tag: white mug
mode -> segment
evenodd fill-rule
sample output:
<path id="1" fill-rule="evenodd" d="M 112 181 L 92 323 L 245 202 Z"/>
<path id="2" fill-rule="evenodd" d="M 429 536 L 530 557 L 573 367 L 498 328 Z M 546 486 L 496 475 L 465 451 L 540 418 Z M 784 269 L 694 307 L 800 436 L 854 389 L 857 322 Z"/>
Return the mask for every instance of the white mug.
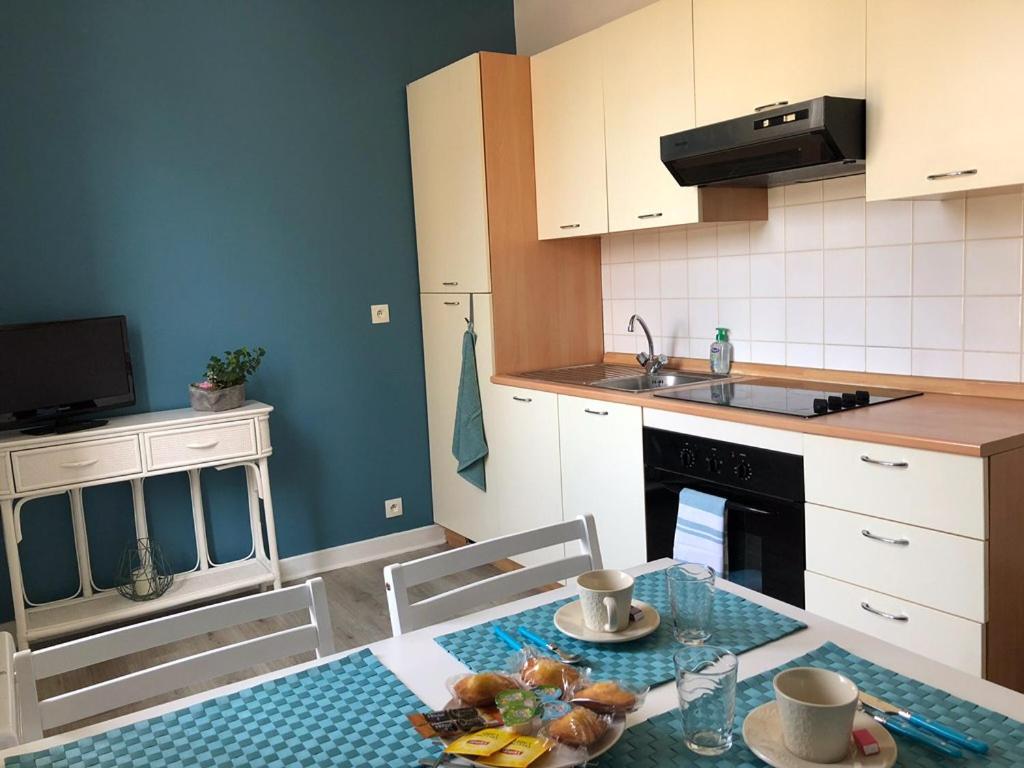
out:
<path id="1" fill-rule="evenodd" d="M 851 733 L 859 695 L 858 687 L 843 675 L 826 669 L 803 667 L 784 670 L 774 677 L 773 684 L 782 727 L 783 742 L 788 750 L 799 758 L 816 763 L 834 763 L 844 759 L 850 752 Z"/>
<path id="2" fill-rule="evenodd" d="M 635 578 L 622 571 L 607 569 L 586 572 L 578 577 L 577 582 L 584 623 L 590 629 L 594 631 L 614 633 L 624 630 L 628 625 Z"/>

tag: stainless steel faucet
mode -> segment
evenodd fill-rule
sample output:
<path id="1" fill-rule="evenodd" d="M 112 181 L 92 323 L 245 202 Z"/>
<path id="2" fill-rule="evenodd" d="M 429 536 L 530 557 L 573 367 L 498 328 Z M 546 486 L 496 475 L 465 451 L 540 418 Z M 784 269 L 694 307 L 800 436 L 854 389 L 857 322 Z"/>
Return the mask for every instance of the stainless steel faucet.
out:
<path id="1" fill-rule="evenodd" d="M 639 322 L 646 336 L 648 344 L 648 351 L 639 353 L 635 356 L 638 361 L 645 369 L 649 375 L 655 375 L 668 361 L 667 356 L 663 354 L 655 355 L 653 339 L 648 326 L 644 320 L 638 314 L 634 314 L 630 317 L 627 328 L 627 332 L 634 332 L 635 323 Z"/>

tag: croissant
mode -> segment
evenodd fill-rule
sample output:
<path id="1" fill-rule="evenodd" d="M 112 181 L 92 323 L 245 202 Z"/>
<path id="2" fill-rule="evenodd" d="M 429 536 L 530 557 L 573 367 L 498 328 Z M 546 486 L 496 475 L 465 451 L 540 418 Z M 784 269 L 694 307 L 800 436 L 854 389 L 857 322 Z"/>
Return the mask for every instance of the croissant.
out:
<path id="1" fill-rule="evenodd" d="M 607 730 L 608 724 L 591 710 L 580 707 L 574 707 L 569 713 L 549 724 L 548 730 L 551 737 L 569 746 L 588 748 L 601 738 Z"/>
<path id="2" fill-rule="evenodd" d="M 467 705 L 475 707 L 493 705 L 496 694 L 502 691 L 520 687 L 511 678 L 492 672 L 483 673 L 470 675 L 456 682 L 452 687 L 454 694 Z"/>
<path id="3" fill-rule="evenodd" d="M 613 681 L 601 681 L 575 692 L 574 701 L 597 711 L 614 712 L 626 712 L 632 710 L 636 704 L 638 698 L 632 693 L 623 689 Z"/>
<path id="4" fill-rule="evenodd" d="M 570 686 L 579 679 L 579 672 L 570 666 L 549 658 L 539 657 L 528 658 L 522 668 L 521 676 L 530 686 L 551 686 L 563 689 Z"/>

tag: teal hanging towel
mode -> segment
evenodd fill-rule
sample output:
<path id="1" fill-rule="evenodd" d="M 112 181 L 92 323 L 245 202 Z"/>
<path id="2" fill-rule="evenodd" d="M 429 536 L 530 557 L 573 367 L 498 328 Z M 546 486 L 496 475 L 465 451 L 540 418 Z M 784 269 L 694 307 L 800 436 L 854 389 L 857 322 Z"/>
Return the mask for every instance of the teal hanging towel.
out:
<path id="1" fill-rule="evenodd" d="M 484 430 L 482 407 L 475 351 L 476 337 L 473 320 L 473 299 L 470 295 L 470 317 L 466 319 L 467 327 L 463 337 L 462 361 L 452 448 L 453 454 L 458 461 L 457 471 L 465 480 L 486 492 L 486 481 L 484 460 L 488 453 L 488 447 Z"/>

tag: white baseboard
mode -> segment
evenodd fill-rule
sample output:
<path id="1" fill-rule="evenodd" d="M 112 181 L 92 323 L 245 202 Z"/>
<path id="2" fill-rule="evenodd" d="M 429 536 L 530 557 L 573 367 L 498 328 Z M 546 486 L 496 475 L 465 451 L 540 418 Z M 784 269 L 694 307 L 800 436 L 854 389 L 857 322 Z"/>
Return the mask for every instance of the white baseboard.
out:
<path id="1" fill-rule="evenodd" d="M 444 529 L 435 524 L 422 527 L 281 559 L 280 564 L 282 580 L 287 581 L 304 579 L 319 573 L 381 559 L 397 557 L 407 552 L 445 543 Z M 14 621 L 0 623 L 0 632 L 16 633 Z"/>
<path id="2" fill-rule="evenodd" d="M 410 530 L 312 552 L 282 559 L 280 565 L 282 580 L 289 581 L 303 579 L 318 573 L 400 555 L 413 550 L 439 545 L 445 542 L 444 530 L 435 524 Z"/>

